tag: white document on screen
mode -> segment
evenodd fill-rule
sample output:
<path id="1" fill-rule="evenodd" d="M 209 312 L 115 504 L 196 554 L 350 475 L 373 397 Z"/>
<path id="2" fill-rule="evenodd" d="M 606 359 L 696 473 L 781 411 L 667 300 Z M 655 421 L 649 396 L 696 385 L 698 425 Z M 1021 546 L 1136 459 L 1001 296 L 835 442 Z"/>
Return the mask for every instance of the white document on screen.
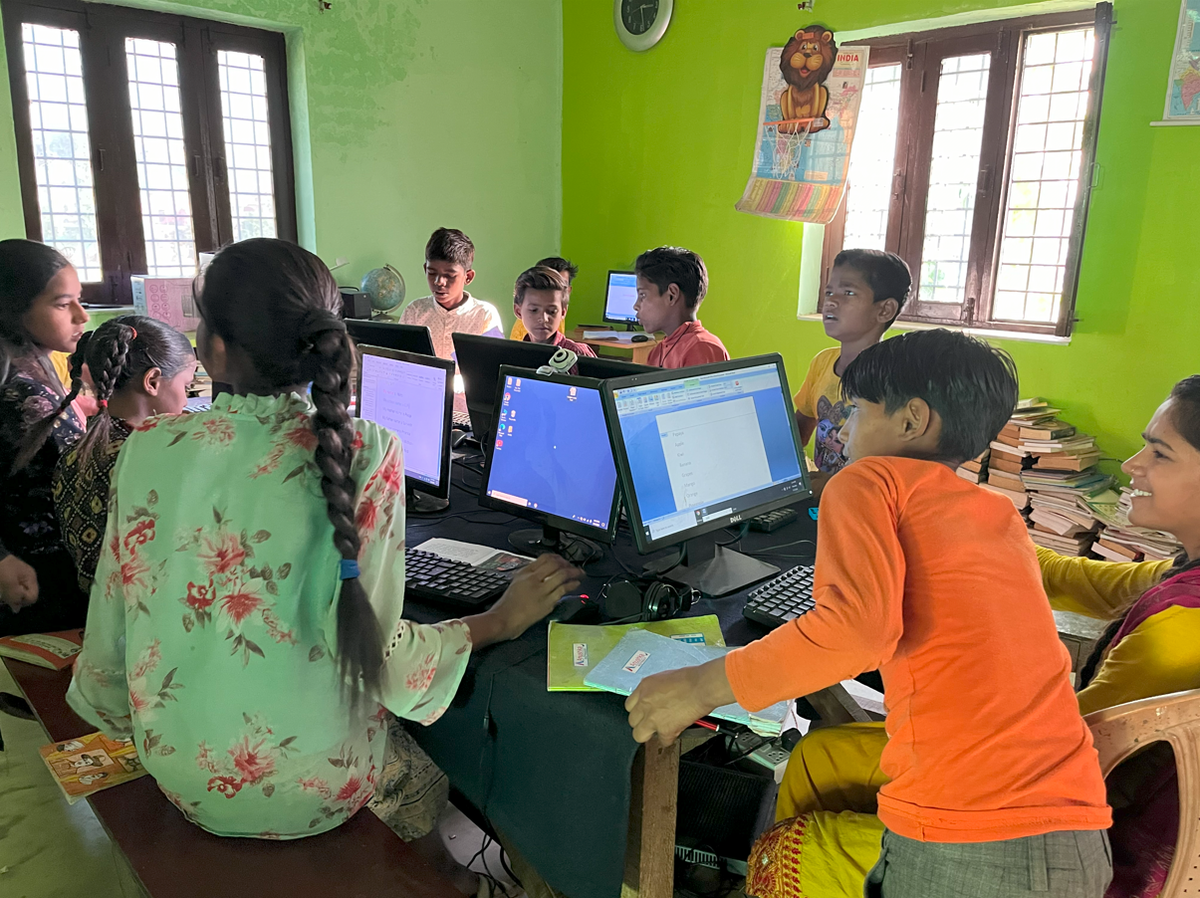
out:
<path id="1" fill-rule="evenodd" d="M 677 510 L 700 507 L 724 498 L 746 494 L 772 483 L 764 442 L 759 427 L 753 398 L 746 396 L 711 405 L 700 406 L 660 415 L 656 418 L 670 482 Z"/>

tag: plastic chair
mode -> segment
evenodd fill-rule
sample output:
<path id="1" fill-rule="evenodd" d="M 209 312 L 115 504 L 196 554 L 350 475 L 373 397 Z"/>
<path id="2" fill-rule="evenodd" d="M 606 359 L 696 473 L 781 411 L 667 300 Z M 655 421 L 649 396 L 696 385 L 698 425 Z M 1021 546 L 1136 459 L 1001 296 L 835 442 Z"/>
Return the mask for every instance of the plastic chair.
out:
<path id="1" fill-rule="evenodd" d="M 1176 898 L 1200 895 L 1200 689 L 1149 698 L 1094 712 L 1086 716 L 1105 778 L 1124 760 L 1142 748 L 1157 742 L 1169 742 L 1174 752 L 1180 792 L 1180 828 L 1174 857 L 1164 888 L 1158 898 Z"/>

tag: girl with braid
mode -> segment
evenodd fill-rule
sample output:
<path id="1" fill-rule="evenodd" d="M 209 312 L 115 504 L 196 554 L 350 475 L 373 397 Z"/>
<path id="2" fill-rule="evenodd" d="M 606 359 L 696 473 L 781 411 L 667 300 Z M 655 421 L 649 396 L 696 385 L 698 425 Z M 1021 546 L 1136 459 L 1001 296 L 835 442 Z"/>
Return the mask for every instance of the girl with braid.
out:
<path id="1" fill-rule="evenodd" d="M 337 283 L 317 256 L 279 239 L 250 239 L 223 249 L 207 267 L 198 296 L 198 349 L 207 372 L 234 387 L 205 413 L 150 419 L 126 440 L 114 470 L 107 534 L 96 573 L 85 639 L 68 696 L 71 707 L 112 736 L 134 738 L 143 764 L 186 818 L 216 835 L 292 839 L 330 830 L 369 804 L 399 834 L 445 869 L 451 864 L 434 829 L 448 790 L 444 778 L 394 718 L 430 725 L 445 711 L 458 687 L 471 652 L 521 634 L 578 584 L 580 572 L 556 556 L 544 556 L 522 570 L 499 601 L 485 613 L 425 626 L 404 619 L 404 450 L 394 433 L 347 414 L 353 350 L 342 321 Z M 455 866 L 448 871 L 465 895 L 482 888 L 474 875 Z"/>
<path id="2" fill-rule="evenodd" d="M 1130 523 L 1173 534 L 1184 548 L 1177 560 L 1119 563 L 1059 555 L 1040 546 L 1036 549 L 1044 586 L 1052 607 L 1112 622 L 1079 674 L 1078 703 L 1083 714 L 1145 698 L 1200 688 L 1200 374 L 1180 381 L 1146 426 L 1143 449 L 1122 465 L 1133 489 Z M 757 843 L 745 892 L 756 898 L 859 898 L 866 875 L 877 858 L 883 826 L 876 814 L 875 794 L 886 780 L 878 764 L 888 737 L 882 724 L 850 724 L 811 731 L 792 752 L 777 801 L 777 826 Z M 1171 749 L 1161 742 L 1119 766 L 1108 779 L 1108 799 L 1113 809 L 1112 845 L 1113 877 L 1105 898 L 1155 898 L 1164 886 L 1179 831 L 1179 789 Z"/>
<path id="3" fill-rule="evenodd" d="M 141 316 L 123 316 L 109 321 L 83 335 L 71 359 L 73 375 L 86 364 L 93 385 L 99 413 L 89 420 L 87 432 L 60 460 L 54 475 L 53 494 L 64 541 L 75 560 L 81 589 L 90 590 L 106 527 L 110 476 L 120 450 L 130 433 L 152 415 L 179 415 L 184 409 L 197 364 L 195 353 L 188 338 L 160 320 Z"/>
<path id="4" fill-rule="evenodd" d="M 0 240 L 0 636 L 60 630 L 82 626 L 86 613 L 86 595 L 78 587 L 73 561 L 63 545 L 51 492 L 52 474 L 62 452 L 84 432 L 85 419 L 71 404 L 78 392 L 78 382 L 67 392 L 49 359 L 53 352 L 73 352 L 90 317 L 81 305 L 81 285 L 75 270 L 64 256 L 49 246 L 25 239 Z"/>

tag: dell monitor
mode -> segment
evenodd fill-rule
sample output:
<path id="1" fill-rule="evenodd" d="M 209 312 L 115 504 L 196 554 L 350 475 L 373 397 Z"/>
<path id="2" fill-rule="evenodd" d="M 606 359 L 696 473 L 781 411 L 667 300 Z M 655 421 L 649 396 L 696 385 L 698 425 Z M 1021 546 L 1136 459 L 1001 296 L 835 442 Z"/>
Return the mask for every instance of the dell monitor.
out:
<path id="1" fill-rule="evenodd" d="M 399 436 L 403 444 L 408 511 L 415 514 L 430 514 L 444 510 L 449 504 L 451 444 L 450 439 L 453 397 L 453 362 L 435 357 L 364 345 L 360 348 L 361 358 L 358 390 L 359 416 L 387 428 Z"/>
<path id="2" fill-rule="evenodd" d="M 639 552 L 644 553 L 683 543 L 683 565 L 669 575 L 710 595 L 724 595 L 778 572 L 776 568 L 719 546 L 714 557 L 700 564 L 687 540 L 811 497 L 805 465 L 782 358 L 775 354 L 605 381 L 601 387 L 618 472 L 625 497 L 630 526 Z"/>
<path id="3" fill-rule="evenodd" d="M 431 356 L 435 355 L 429 327 L 386 322 L 345 319 L 347 331 L 357 344 L 374 346 Z"/>
<path id="4" fill-rule="evenodd" d="M 638 322 L 637 314 L 634 310 L 634 305 L 637 299 L 636 274 L 631 271 L 623 271 L 609 270 L 607 280 L 604 313 L 604 322 L 632 325 Z"/>
<path id="5" fill-rule="evenodd" d="M 577 371 L 579 376 L 603 380 L 612 378 L 623 377 L 659 371 L 660 369 L 655 367 L 636 364 L 628 361 L 606 357 L 588 357 L 580 356 L 577 360 Z"/>
<path id="6" fill-rule="evenodd" d="M 543 529 L 517 531 L 510 536 L 510 543 L 520 551 L 531 554 L 555 552 L 579 565 L 598 557 L 601 550 L 587 539 L 570 538 L 567 534 L 611 544 L 620 512 L 617 479 L 598 382 L 592 379 L 557 375 L 541 375 L 527 370 L 505 366 L 500 369 L 493 439 L 488 452 L 480 494 L 480 504 L 541 523 Z"/>
<path id="7" fill-rule="evenodd" d="M 536 369 L 546 364 L 557 348 L 553 345 L 510 340 L 502 338 L 454 333 L 455 358 L 462 376 L 467 408 L 474 436 L 482 445 L 491 435 L 500 366 L 507 365 L 524 368 Z"/>

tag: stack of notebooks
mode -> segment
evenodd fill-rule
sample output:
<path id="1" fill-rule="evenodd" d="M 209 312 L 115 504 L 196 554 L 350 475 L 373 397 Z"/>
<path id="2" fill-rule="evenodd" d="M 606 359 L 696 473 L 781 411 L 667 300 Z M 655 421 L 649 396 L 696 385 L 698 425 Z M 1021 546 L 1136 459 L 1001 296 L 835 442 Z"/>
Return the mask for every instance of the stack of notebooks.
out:
<path id="1" fill-rule="evenodd" d="M 1092 552 L 1100 558 L 1118 562 L 1172 559 L 1178 554 L 1182 547 L 1171 534 L 1130 525 L 1127 517 L 1131 498 L 1129 488 L 1123 488 L 1117 502 L 1107 506 L 1097 506 L 1096 513 L 1102 525 L 1099 536 L 1092 547 Z"/>
<path id="2" fill-rule="evenodd" d="M 1036 428 L 1054 420 L 1058 410 L 1050 407 L 1043 399 L 1021 400 L 1010 419 L 990 446 L 984 487 L 1010 499 L 1018 510 L 1024 513 L 1030 509 L 1030 500 L 1021 474 L 1033 465 L 1032 453 L 1022 447 L 1022 429 Z"/>
<path id="3" fill-rule="evenodd" d="M 957 469 L 958 476 L 972 483 L 981 484 L 986 482 L 990 450 L 985 450 L 981 455 L 974 459 L 963 463 Z"/>

